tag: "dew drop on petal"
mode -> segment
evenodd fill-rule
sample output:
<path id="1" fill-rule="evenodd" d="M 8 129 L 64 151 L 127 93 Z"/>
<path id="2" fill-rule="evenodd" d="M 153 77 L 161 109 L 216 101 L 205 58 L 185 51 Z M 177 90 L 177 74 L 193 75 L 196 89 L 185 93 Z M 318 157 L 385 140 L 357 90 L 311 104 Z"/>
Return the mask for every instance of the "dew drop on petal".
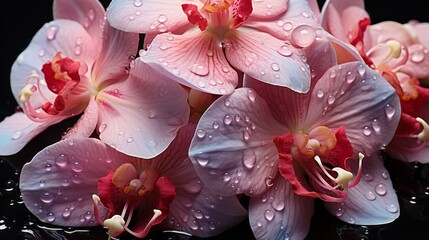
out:
<path id="1" fill-rule="evenodd" d="M 55 213 L 49 212 L 47 215 L 47 216 L 46 220 L 50 223 L 54 222 L 56 218 L 54 214 Z"/>
<path id="2" fill-rule="evenodd" d="M 363 77 L 366 71 L 366 69 L 364 65 L 363 64 L 359 64 L 361 65 L 358 65 L 357 70 L 360 76 Z"/>
<path id="3" fill-rule="evenodd" d="M 273 178 L 272 177 L 269 177 L 265 178 L 265 183 L 267 187 L 269 187 L 273 186 L 274 182 L 273 183 Z"/>
<path id="4" fill-rule="evenodd" d="M 12 136 L 12 140 L 16 140 L 22 137 L 23 133 L 22 131 L 15 131 Z"/>
<path id="5" fill-rule="evenodd" d="M 269 210 L 266 210 L 264 213 L 265 218 L 269 221 L 272 221 L 274 217 L 275 216 L 273 211 Z"/>
<path id="6" fill-rule="evenodd" d="M 370 182 L 374 179 L 374 176 L 370 173 L 365 173 L 364 175 L 363 173 L 363 178 L 365 181 Z"/>
<path id="7" fill-rule="evenodd" d="M 168 19 L 166 15 L 162 14 L 158 16 L 158 22 L 163 23 L 167 21 Z"/>
<path id="8" fill-rule="evenodd" d="M 231 177 L 229 173 L 227 171 L 225 174 L 224 172 L 223 178 L 224 182 L 226 182 L 230 181 Z"/>
<path id="9" fill-rule="evenodd" d="M 143 5 L 143 4 L 141 0 L 134 0 L 133 4 L 134 4 L 135 7 L 139 7 Z"/>
<path id="10" fill-rule="evenodd" d="M 424 53 L 420 51 L 416 52 L 414 52 L 411 56 L 411 58 L 410 58 L 412 62 L 419 63 L 423 61 L 425 57 Z"/>
<path id="11" fill-rule="evenodd" d="M 364 194 L 364 195 L 366 199 L 372 201 L 376 199 L 376 195 L 373 193 L 375 192 L 369 191 Z"/>
<path id="12" fill-rule="evenodd" d="M 256 97 L 254 91 L 252 90 L 248 90 L 248 99 L 253 102 L 254 102 Z"/>
<path id="13" fill-rule="evenodd" d="M 392 119 L 395 114 L 395 109 L 391 104 L 387 104 L 385 107 L 385 113 L 388 119 Z"/>
<path id="14" fill-rule="evenodd" d="M 377 120 L 379 119 L 374 119 L 371 124 L 372 127 L 375 132 L 378 133 L 381 131 L 381 126 L 380 121 Z"/>
<path id="15" fill-rule="evenodd" d="M 71 168 L 74 172 L 78 173 L 83 171 L 83 164 L 82 164 L 78 161 L 74 161 L 72 165 L 71 164 Z"/>
<path id="16" fill-rule="evenodd" d="M 275 71 L 279 71 L 280 69 L 279 65 L 276 63 L 272 63 L 271 66 L 272 70 Z"/>
<path id="17" fill-rule="evenodd" d="M 215 130 L 219 128 L 219 123 L 216 121 L 215 121 L 212 126 L 213 126 L 213 130 L 214 128 Z"/>
<path id="18" fill-rule="evenodd" d="M 228 125 L 232 123 L 232 119 L 231 115 L 227 114 L 226 116 L 225 114 L 224 120 L 224 124 Z"/>
<path id="19" fill-rule="evenodd" d="M 277 211 L 283 211 L 285 207 L 285 202 L 281 200 L 274 199 L 272 203 L 271 204 L 274 210 L 275 209 Z"/>
<path id="20" fill-rule="evenodd" d="M 262 227 L 262 222 L 259 221 L 256 223 L 258 227 Z"/>
<path id="21" fill-rule="evenodd" d="M 191 67 L 190 71 L 195 74 L 201 76 L 205 76 L 209 74 L 209 71 L 207 66 L 199 64 L 193 64 Z"/>
<path id="22" fill-rule="evenodd" d="M 381 183 L 377 184 L 375 187 L 375 191 L 378 195 L 383 196 L 387 194 L 387 188 L 385 184 Z"/>
<path id="23" fill-rule="evenodd" d="M 285 24 L 284 22 L 283 29 L 287 31 L 288 31 L 292 30 L 293 26 L 294 25 L 290 22 L 286 22 Z"/>
<path id="24" fill-rule="evenodd" d="M 59 27 L 55 25 L 49 27 L 46 33 L 46 38 L 51 41 L 55 39 L 57 34 L 59 30 Z"/>
<path id="25" fill-rule="evenodd" d="M 196 158 L 197 162 L 202 166 L 203 166 L 203 167 L 207 165 L 209 161 L 209 159 L 205 158 Z"/>
<path id="26" fill-rule="evenodd" d="M 127 143 L 131 143 L 135 140 L 131 137 L 128 137 L 126 140 Z"/>
<path id="27" fill-rule="evenodd" d="M 327 103 L 330 105 L 334 104 L 336 99 L 334 95 L 329 95 L 327 99 Z"/>
<path id="28" fill-rule="evenodd" d="M 70 209 L 69 208 L 65 208 L 64 212 L 62 213 L 62 217 L 66 219 L 70 217 L 71 213 Z"/>
<path id="29" fill-rule="evenodd" d="M 299 47 L 305 47 L 309 46 L 314 42 L 316 37 L 316 33 L 314 29 L 310 26 L 305 24 L 303 25 L 298 26 L 292 31 L 291 35 L 293 42 L 293 44 Z"/>
<path id="30" fill-rule="evenodd" d="M 69 158 L 69 157 L 64 154 L 62 154 L 58 156 L 55 160 L 55 164 L 60 167 L 64 167 L 68 164 Z"/>
<path id="31" fill-rule="evenodd" d="M 342 217 L 340 216 L 344 215 L 345 211 L 345 207 L 343 206 L 338 206 L 335 212 L 335 215 L 338 217 Z"/>
<path id="32" fill-rule="evenodd" d="M 365 136 L 370 136 L 372 133 L 372 131 L 370 127 L 369 126 L 365 126 L 362 131 Z"/>
<path id="33" fill-rule="evenodd" d="M 391 213 L 395 213 L 398 212 L 398 206 L 396 204 L 392 203 L 390 205 L 389 203 L 386 207 L 386 210 Z"/>
<path id="34" fill-rule="evenodd" d="M 387 180 L 389 177 L 389 175 L 387 171 L 385 169 L 381 174 L 382 178 Z"/>
<path id="35" fill-rule="evenodd" d="M 283 56 L 287 57 L 292 55 L 293 53 L 293 52 L 289 44 L 285 44 L 283 45 L 277 50 L 279 54 L 281 54 Z"/>
<path id="36" fill-rule="evenodd" d="M 206 136 L 206 132 L 202 129 L 198 129 L 196 133 L 197 137 L 200 138 L 200 139 L 205 137 Z"/>
<path id="37" fill-rule="evenodd" d="M 324 93 L 322 89 L 318 89 L 316 92 L 316 95 L 318 98 L 322 98 L 324 95 Z"/>
<path id="38" fill-rule="evenodd" d="M 151 140 L 147 141 L 147 142 L 150 147 L 156 147 L 158 145 L 157 142 L 154 141 L 154 140 Z"/>
<path id="39" fill-rule="evenodd" d="M 356 77 L 356 74 L 353 72 L 349 71 L 346 76 L 346 82 L 350 84 L 355 81 Z"/>
<path id="40" fill-rule="evenodd" d="M 101 124 L 99 128 L 99 132 L 101 133 L 104 132 L 107 127 L 107 125 L 105 124 Z"/>
<path id="41" fill-rule="evenodd" d="M 53 194 L 48 192 L 44 192 L 44 193 L 40 195 L 40 200 L 45 203 L 49 203 L 48 204 L 52 202 L 54 200 L 54 196 Z"/>
<path id="42" fill-rule="evenodd" d="M 256 161 L 256 157 L 255 153 L 251 150 L 247 150 L 243 152 L 243 160 L 242 158 L 243 164 L 246 168 L 251 169 L 255 166 Z"/>
<path id="43" fill-rule="evenodd" d="M 40 180 L 39 185 L 40 187 L 44 187 L 45 185 L 45 181 L 44 180 Z"/>
<path id="44" fill-rule="evenodd" d="M 48 172 L 52 170 L 52 168 L 51 164 L 47 163 L 45 166 L 45 170 Z"/>

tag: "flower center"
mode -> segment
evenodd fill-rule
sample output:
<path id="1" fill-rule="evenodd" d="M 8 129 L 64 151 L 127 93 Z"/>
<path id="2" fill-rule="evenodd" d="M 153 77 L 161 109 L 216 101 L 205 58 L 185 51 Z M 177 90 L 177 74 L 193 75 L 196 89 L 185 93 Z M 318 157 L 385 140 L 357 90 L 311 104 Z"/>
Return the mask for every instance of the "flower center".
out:
<path id="1" fill-rule="evenodd" d="M 356 185 L 360 179 L 361 171 L 361 163 L 363 159 L 363 154 L 358 154 L 359 167 L 357 176 L 354 181 L 350 183 L 354 177 L 347 162 L 353 155 L 353 149 L 349 141 L 346 136 L 344 127 L 341 127 L 335 131 L 323 126 L 319 126 L 310 131 L 307 135 L 300 132 L 293 133 L 289 132 L 277 137 L 273 140 L 278 150 L 280 162 L 279 163 L 279 170 L 281 175 L 292 184 L 295 193 L 304 196 L 308 196 L 321 199 L 330 202 L 340 202 L 345 200 L 348 188 Z"/>
<path id="2" fill-rule="evenodd" d="M 23 109 L 29 118 L 37 122 L 41 122 L 48 118 L 59 114 L 65 110 L 67 101 L 70 94 L 80 82 L 80 75 L 79 70 L 86 72 L 87 68 L 86 65 L 78 61 L 75 61 L 67 57 L 62 57 L 59 51 L 54 57 L 52 61 L 47 61 L 43 66 L 41 70 L 44 73 L 46 85 L 41 83 L 40 75 L 32 74 L 26 79 L 26 84 L 19 94 L 19 98 L 23 105 Z M 34 106 L 30 100 L 33 96 L 37 95 L 35 102 L 39 100 L 42 104 L 38 106 Z"/>
<path id="3" fill-rule="evenodd" d="M 93 195 L 95 217 L 100 224 L 108 228 L 109 237 L 115 237 L 125 231 L 137 237 L 144 237 L 149 231 L 152 226 L 161 222 L 166 216 L 168 212 L 169 206 L 175 195 L 175 189 L 168 178 L 160 176 L 158 172 L 153 169 L 147 168 L 140 172 L 138 172 L 135 166 L 130 163 L 124 163 L 113 172 L 111 172 L 105 177 L 99 179 L 99 192 L 100 196 Z M 98 205 L 100 202 L 110 210 L 107 218 L 102 220 L 99 212 Z M 133 231 L 130 227 L 133 223 L 139 231 Z M 140 212 L 136 216 L 134 212 Z"/>

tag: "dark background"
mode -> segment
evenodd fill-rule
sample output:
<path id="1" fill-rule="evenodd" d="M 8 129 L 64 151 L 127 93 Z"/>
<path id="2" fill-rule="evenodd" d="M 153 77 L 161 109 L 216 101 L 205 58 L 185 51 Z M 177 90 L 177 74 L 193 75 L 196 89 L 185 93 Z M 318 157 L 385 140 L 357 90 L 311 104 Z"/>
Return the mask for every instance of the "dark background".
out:
<path id="1" fill-rule="evenodd" d="M 372 239 L 429 239 L 429 166 L 420 164 L 407 164 L 390 159 L 386 163 L 398 194 L 401 206 L 401 217 L 391 224 L 380 226 L 356 226 L 345 224 L 326 212 L 322 206 L 318 203 L 315 214 L 312 220 L 311 230 L 307 239 L 345 239 L 349 240 Z M 61 229 L 41 223 L 30 214 L 26 210 L 19 195 L 18 178 L 20 171 L 20 165 L 29 160 L 37 147 L 32 145 L 25 149 L 27 153 L 20 154 L 11 158 L 0 159 L 0 239 L 97 239 L 107 239 L 104 229 Z M 0 120 L 9 115 L 16 109 L 16 103 L 11 93 L 9 81 L 10 68 L 17 57 L 27 46 L 34 35 L 44 23 L 52 20 L 52 0 L 20 0 L 18 1 L 3 1 L 0 9 L 2 17 L 1 38 L 0 113 Z M 426 5 L 428 0 L 410 0 L 404 1 L 372 0 L 366 1 L 366 9 L 370 14 L 372 23 L 389 20 L 405 23 L 413 19 L 423 22 L 429 22 L 429 9 Z M 213 239 L 253 239 L 247 221 L 227 232 Z M 148 239 L 188 239 L 190 237 L 163 233 L 159 233 L 148 237 Z M 101 1 L 106 7 L 110 0 Z M 325 1 L 319 0 L 319 5 Z"/>

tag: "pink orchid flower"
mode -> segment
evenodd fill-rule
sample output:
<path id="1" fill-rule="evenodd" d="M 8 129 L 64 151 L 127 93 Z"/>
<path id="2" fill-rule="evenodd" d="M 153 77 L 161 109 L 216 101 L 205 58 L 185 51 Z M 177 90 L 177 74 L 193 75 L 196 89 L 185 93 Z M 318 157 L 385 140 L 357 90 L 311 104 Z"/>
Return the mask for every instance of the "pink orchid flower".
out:
<path id="1" fill-rule="evenodd" d="M 399 120 L 400 104 L 393 88 L 375 72 L 359 61 L 336 65 L 336 57 L 330 57 L 328 52 L 313 56 L 307 60 L 314 69 L 315 77 L 309 92 L 305 94 L 297 93 L 286 88 L 265 84 L 250 77 L 245 78 L 244 87 L 237 89 L 234 93 L 220 97 L 204 114 L 198 124 L 196 133 L 190 147 L 189 154 L 200 177 L 213 191 L 226 196 L 244 194 L 250 197 L 249 208 L 249 221 L 256 239 L 302 239 L 307 235 L 314 206 L 314 199 L 322 199 L 329 211 L 340 219 L 353 224 L 373 225 L 391 222 L 399 216 L 398 200 L 378 151 L 391 140 Z"/>
<path id="2" fill-rule="evenodd" d="M 330 0 L 325 3 L 322 13 L 322 25 L 329 32 L 340 39 L 348 42 L 356 47 L 369 66 L 379 71 L 382 76 L 394 86 L 401 101 L 402 111 L 400 123 L 394 138 L 387 148 L 388 154 L 395 158 L 411 162 L 418 161 L 424 163 L 428 162 L 427 156 L 429 152 L 428 144 L 429 140 L 428 114 L 429 108 L 429 89 L 421 87 L 419 79 L 429 78 L 429 45 L 423 34 L 429 32 L 428 24 L 402 24 L 391 21 L 386 21 L 371 25 L 369 14 L 365 11 L 363 0 L 350 0 L 346 1 Z"/>
<path id="3" fill-rule="evenodd" d="M 19 151 L 35 136 L 50 126 L 67 118 L 84 113 L 76 124 L 62 138 L 87 137 L 97 130 L 101 140 L 120 151 L 137 157 L 150 158 L 165 150 L 174 137 L 179 127 L 187 123 L 189 115 L 189 107 L 187 103 L 187 95 L 180 85 L 157 73 L 141 61 L 131 61 L 129 57 L 137 54 L 138 34 L 122 32 L 109 26 L 104 20 L 105 10 L 97 0 L 79 0 L 75 1 L 55 0 L 53 7 L 55 20 L 46 24 L 36 34 L 28 47 L 17 59 L 12 67 L 11 78 L 11 87 L 17 101 L 24 111 L 16 113 L 0 122 L 0 155 L 10 155 Z"/>
<path id="4" fill-rule="evenodd" d="M 32 160 L 23 167 L 20 180 L 20 187 L 25 206 L 42 221 L 61 226 L 94 226 L 100 224 L 108 229 L 109 236 L 115 237 L 125 231 L 137 237 L 145 237 L 151 228 L 170 229 L 183 231 L 199 237 L 207 237 L 216 235 L 240 222 L 246 217 L 247 213 L 235 197 L 224 197 L 211 193 L 198 177 L 187 154 L 196 125 L 187 125 L 180 129 L 177 137 L 165 152 L 152 159 L 140 159 L 123 154 L 108 146 L 99 140 L 91 138 L 68 139 L 49 146 L 37 154 Z"/>
<path id="5" fill-rule="evenodd" d="M 145 33 L 146 43 L 150 45 L 147 51 L 142 52 L 142 60 L 180 83 L 197 90 L 214 94 L 224 94 L 231 93 L 238 85 L 238 70 L 259 80 L 270 84 L 287 87 L 299 92 L 307 92 L 310 84 L 310 72 L 305 60 L 305 55 L 302 49 L 312 44 L 317 36 L 317 30 L 321 29 L 316 20 L 312 10 L 317 6 L 315 1 L 288 0 L 264 1 L 238 0 L 180 0 L 174 1 L 140 0 L 135 1 L 119 0 L 113 0 L 109 6 L 108 19 L 111 25 L 124 31 Z"/>

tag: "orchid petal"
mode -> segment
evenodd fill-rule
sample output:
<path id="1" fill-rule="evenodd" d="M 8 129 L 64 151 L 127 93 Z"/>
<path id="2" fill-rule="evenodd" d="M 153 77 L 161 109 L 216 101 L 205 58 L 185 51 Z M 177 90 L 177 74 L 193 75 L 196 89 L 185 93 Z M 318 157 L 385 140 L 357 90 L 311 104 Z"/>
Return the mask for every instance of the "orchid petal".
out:
<path id="1" fill-rule="evenodd" d="M 397 22 L 391 21 L 385 21 L 372 25 L 368 26 L 367 30 L 366 30 L 364 38 L 365 46 L 365 52 L 377 44 L 381 43 L 393 38 L 393 39 L 398 41 L 402 44 L 409 46 L 416 43 L 414 36 L 410 32 L 406 26 Z"/>
<path id="2" fill-rule="evenodd" d="M 267 9 L 265 13 L 268 15 L 268 13 L 273 13 L 271 19 L 263 19 L 261 22 L 260 15 L 251 14 L 249 18 L 244 25 L 244 26 L 253 28 L 271 35 L 282 40 L 288 40 L 292 42 L 295 28 L 297 32 L 304 29 L 298 27 L 300 26 L 304 26 L 306 31 L 307 30 L 315 34 L 316 29 L 320 29 L 320 27 L 316 20 L 311 8 L 310 4 L 306 1 L 296 0 L 288 0 L 287 2 L 283 1 L 271 1 L 265 5 L 273 7 L 271 9 Z M 274 13 L 278 11 L 273 8 L 276 2 L 281 2 L 281 4 L 287 5 L 287 10 L 278 16 L 274 16 Z M 278 8 L 283 10 L 283 7 Z"/>
<path id="3" fill-rule="evenodd" d="M 103 29 L 103 41 L 102 45 L 105 50 L 100 53 L 94 65 L 94 69 L 92 71 L 92 76 L 95 80 L 95 84 L 103 84 L 103 81 L 107 81 L 117 80 L 124 76 L 129 68 L 130 62 L 133 59 L 137 52 L 139 39 L 139 35 L 136 33 L 128 33 L 115 29 L 106 23 Z"/>
<path id="4" fill-rule="evenodd" d="M 277 169 L 278 159 L 277 151 L 272 140 L 276 135 L 280 135 L 286 128 L 274 120 L 264 100 L 259 97 L 252 89 L 240 88 L 230 95 L 222 97 L 215 101 L 203 115 L 198 124 L 197 129 L 190 147 L 189 155 L 201 179 L 214 191 L 223 195 L 233 195 L 241 193 L 251 196 L 258 196 L 267 190 L 278 173 Z"/>
<path id="5" fill-rule="evenodd" d="M 351 62 L 334 67 L 327 71 L 323 77 L 317 82 L 311 93 L 311 97 L 306 122 L 306 126 L 310 129 L 319 126 L 325 126 L 329 128 L 334 129 L 344 126 L 346 130 L 347 136 L 355 150 L 360 151 L 365 155 L 369 155 L 376 150 L 380 149 L 383 145 L 387 145 L 392 138 L 400 118 L 400 103 L 394 89 L 375 71 L 367 67 L 362 62 Z"/>
<path id="6" fill-rule="evenodd" d="M 313 214 L 314 204 L 314 199 L 308 197 L 304 197 L 294 194 L 291 185 L 280 176 L 275 181 L 273 186 L 269 189 L 267 193 L 261 196 L 250 199 L 249 206 L 249 219 L 251 227 L 256 239 L 304 239 L 310 228 L 310 220 Z"/>
<path id="7" fill-rule="evenodd" d="M 104 142 L 129 155 L 145 158 L 151 158 L 164 151 L 175 137 L 177 130 L 188 122 L 189 114 L 189 107 L 187 103 L 187 94 L 179 85 L 161 75 L 139 60 L 136 60 L 128 78 L 110 85 L 98 94 L 97 100 L 100 110 L 98 130 L 100 131 L 100 139 Z"/>
<path id="8" fill-rule="evenodd" d="M 365 157 L 362 164 L 362 178 L 356 186 L 348 189 L 348 193 L 346 201 L 343 203 L 329 203 L 325 202 L 325 205 L 330 212 L 342 220 L 352 224 L 367 225 L 377 225 L 391 222 L 399 217 L 399 206 L 398 199 L 387 171 L 383 165 L 381 157 L 375 154 L 371 157 Z M 358 164 L 354 161 L 349 161 L 352 168 L 356 169 Z"/>
<path id="9" fill-rule="evenodd" d="M 273 37 L 265 33 L 249 29 L 240 28 L 233 32 L 229 32 L 226 37 L 228 39 L 225 50 L 225 54 L 231 65 L 248 75 L 266 83 L 274 85 L 287 87 L 297 92 L 303 93 L 308 91 L 310 83 L 310 72 L 307 65 L 302 61 L 304 53 L 303 51 L 294 47 L 290 44 Z"/>
<path id="10" fill-rule="evenodd" d="M 425 23 L 418 23 L 414 25 L 413 25 L 416 32 L 417 32 L 418 40 L 421 43 L 427 48 L 429 48 L 429 38 L 426 36 L 429 36 L 429 23 L 427 22 L 423 22 Z"/>
<path id="11" fill-rule="evenodd" d="M 427 78 L 429 77 L 429 51 L 428 47 L 426 47 L 420 44 L 416 44 L 409 46 L 408 51 L 409 49 L 409 57 L 410 55 L 408 62 L 400 67 L 399 66 L 399 71 L 405 73 L 409 74 L 409 75 L 420 79 Z"/>
<path id="12" fill-rule="evenodd" d="M 42 66 L 47 61 L 51 61 L 56 53 L 61 52 L 62 56 L 71 58 L 82 62 L 90 66 L 91 66 L 98 54 L 95 45 L 97 44 L 81 25 L 75 22 L 68 20 L 56 20 L 49 23 L 46 23 L 36 34 L 29 45 L 18 57 L 14 63 L 11 70 L 11 86 L 13 94 L 16 98 L 17 102 L 21 103 L 18 98 L 19 93 L 26 84 L 26 81 L 30 75 L 34 73 L 40 76 L 45 76 L 41 71 Z M 80 43 L 76 46 L 76 42 Z"/>
<path id="13" fill-rule="evenodd" d="M 169 32 L 178 33 L 175 31 L 187 25 L 189 29 L 192 25 L 188 22 L 186 15 L 183 13 L 181 5 L 184 3 L 189 3 L 189 1 L 179 0 L 138 0 L 134 1 L 122 0 L 113 0 L 108 7 L 107 15 L 110 25 L 118 29 L 129 32 L 146 33 L 144 34 Z M 199 1 L 194 3 L 203 6 Z"/>
<path id="14" fill-rule="evenodd" d="M 57 118 L 51 120 L 51 121 L 43 123 L 37 123 L 32 121 L 22 112 L 17 112 L 12 115 L 5 118 L 0 124 L 0 155 L 5 156 L 12 155 L 18 152 L 31 140 L 41 132 L 50 126 L 62 120 Z"/>
<path id="15" fill-rule="evenodd" d="M 251 19 L 263 19 L 263 20 L 275 18 L 281 14 L 285 13 L 288 10 L 289 0 L 284 1 L 252 1 L 253 10 L 250 16 Z"/>
<path id="16" fill-rule="evenodd" d="M 104 18 L 105 12 L 104 8 L 100 2 L 95 0 L 79 0 L 75 1 L 61 0 L 55 0 L 53 3 L 53 15 L 54 19 L 67 19 L 75 21 L 79 23 L 87 29 L 88 33 L 92 36 L 100 36 L 101 32 L 100 24 L 102 23 Z"/>
<path id="17" fill-rule="evenodd" d="M 159 71 L 180 83 L 198 90 L 215 94 L 224 94 L 231 93 L 238 83 L 238 76 L 234 69 L 229 64 L 226 59 L 221 46 L 216 37 L 210 34 L 203 34 L 199 31 L 190 32 L 185 35 L 173 35 L 169 33 L 159 35 L 152 41 L 151 46 L 140 59 L 149 64 Z"/>
<path id="18" fill-rule="evenodd" d="M 70 129 L 67 132 L 62 138 L 64 139 L 73 138 L 78 138 L 82 137 L 85 138 L 89 137 L 94 131 L 95 130 L 98 119 L 98 108 L 96 102 L 93 97 L 91 98 L 88 105 L 83 114 L 79 119 L 77 123 Z"/>
<path id="19" fill-rule="evenodd" d="M 92 226 L 98 224 L 93 215 L 93 204 L 92 195 L 97 192 L 97 182 L 100 177 L 105 177 L 110 170 L 114 170 L 125 161 L 129 161 L 129 157 L 114 150 L 96 139 L 68 139 L 54 144 L 41 151 L 34 157 L 32 161 L 24 165 L 21 173 L 20 182 L 20 186 L 22 197 L 27 208 L 43 222 L 51 223 L 61 226 Z M 103 217 L 108 213 L 104 210 L 100 210 Z"/>

